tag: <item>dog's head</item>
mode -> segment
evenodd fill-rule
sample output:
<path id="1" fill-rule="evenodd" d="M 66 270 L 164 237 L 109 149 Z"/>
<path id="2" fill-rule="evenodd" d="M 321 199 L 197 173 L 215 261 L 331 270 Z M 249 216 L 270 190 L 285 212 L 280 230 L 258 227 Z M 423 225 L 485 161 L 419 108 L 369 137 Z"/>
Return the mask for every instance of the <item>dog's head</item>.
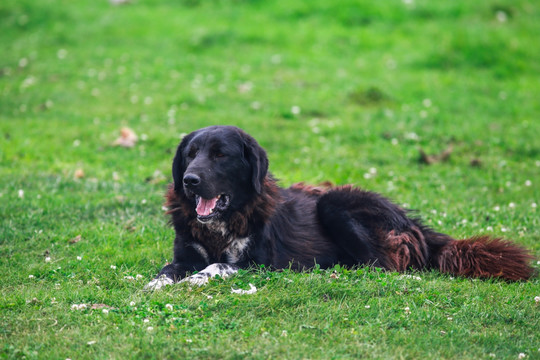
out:
<path id="1" fill-rule="evenodd" d="M 175 192 L 179 193 L 183 191 L 195 208 L 197 215 L 197 219 L 201 222 L 206 223 L 218 218 L 225 218 L 235 210 L 239 210 L 256 194 L 260 194 L 268 169 L 268 161 L 265 151 L 259 145 L 256 140 L 240 129 L 232 126 L 211 126 L 191 133 L 184 137 L 177 150 L 172 169 L 173 175 Z"/>

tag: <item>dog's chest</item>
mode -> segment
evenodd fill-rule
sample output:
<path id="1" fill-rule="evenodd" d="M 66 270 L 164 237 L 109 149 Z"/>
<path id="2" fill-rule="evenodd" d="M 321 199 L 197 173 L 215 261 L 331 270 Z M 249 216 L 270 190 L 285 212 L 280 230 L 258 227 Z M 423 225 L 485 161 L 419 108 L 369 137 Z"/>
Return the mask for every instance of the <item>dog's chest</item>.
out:
<path id="1" fill-rule="evenodd" d="M 228 262 L 234 264 L 238 262 L 243 259 L 248 246 L 250 241 L 249 236 L 244 238 L 237 238 L 231 241 L 230 245 L 225 249 L 224 253 L 227 257 Z"/>
<path id="2" fill-rule="evenodd" d="M 197 245 L 192 247 L 197 250 L 208 263 L 215 262 L 226 262 L 232 264 L 237 263 L 245 258 L 245 254 L 250 242 L 250 237 L 238 237 L 231 234 L 223 224 L 213 224 L 206 224 L 193 234 L 198 241 Z"/>

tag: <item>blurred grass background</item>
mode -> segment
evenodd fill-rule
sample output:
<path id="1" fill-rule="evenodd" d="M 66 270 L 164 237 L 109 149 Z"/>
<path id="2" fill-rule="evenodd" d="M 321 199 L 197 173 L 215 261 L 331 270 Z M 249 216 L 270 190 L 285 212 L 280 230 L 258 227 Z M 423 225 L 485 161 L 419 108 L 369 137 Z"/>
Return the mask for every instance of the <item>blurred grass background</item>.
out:
<path id="1" fill-rule="evenodd" d="M 84 335 L 71 334 L 63 338 L 57 329 L 81 323 L 81 334 L 91 334 L 99 329 L 89 315 L 67 311 L 74 302 L 107 303 L 123 310 L 135 295 L 164 327 L 169 326 L 159 304 L 173 301 L 195 311 L 204 294 L 173 290 L 157 295 L 140 294 L 143 282 L 125 284 L 124 277 L 140 273 L 148 281 L 171 256 L 173 234 L 161 207 L 175 149 L 182 135 L 209 124 L 238 125 L 254 136 L 268 152 L 271 170 L 285 186 L 297 181 L 351 183 L 383 193 L 403 205 L 417 209 L 427 224 L 458 237 L 485 232 L 514 239 L 540 257 L 538 217 L 540 158 L 540 48 L 538 44 L 540 6 L 531 0 L 451 1 L 391 0 L 387 1 L 137 0 L 117 6 L 106 1 L 3 0 L 0 6 L 0 258 L 2 288 L 0 337 L 3 357 L 126 357 L 138 347 L 137 357 L 171 357 L 166 333 L 147 338 L 164 345 L 164 350 L 152 350 L 151 342 L 128 340 L 138 313 L 132 309 L 100 324 L 108 333 L 118 326 L 125 345 L 118 353 L 111 352 L 119 342 L 107 337 L 99 349 L 87 348 Z M 430 324 L 417 323 L 409 329 L 394 324 L 395 302 L 425 303 L 405 293 L 396 273 L 384 295 L 390 309 L 380 311 L 369 324 L 360 320 L 336 324 L 329 339 L 337 342 L 345 335 L 357 345 L 341 345 L 338 352 L 305 337 L 284 347 L 282 340 L 261 339 L 269 323 L 285 323 L 297 330 L 296 318 L 282 317 L 246 321 L 239 318 L 236 327 L 208 330 L 206 345 L 219 342 L 223 352 L 194 351 L 184 342 L 179 351 L 197 357 L 250 357 L 234 349 L 234 337 L 242 330 L 252 357 L 335 358 L 362 356 L 415 358 L 426 354 L 447 358 L 489 356 L 491 346 L 500 357 L 517 357 L 521 351 L 538 358 L 538 309 L 531 298 L 538 295 L 538 279 L 525 284 L 476 283 L 462 294 L 463 282 L 451 287 L 446 277 L 432 275 L 430 302 L 446 299 L 445 291 L 458 292 L 467 318 L 477 313 L 510 313 L 489 324 L 486 337 L 467 345 L 465 336 L 479 325 L 473 320 L 454 325 L 456 337 L 424 336 L 431 333 Z M 378 275 L 355 277 L 347 289 L 358 294 L 347 300 L 356 303 L 380 295 Z M 290 294 L 269 284 L 266 298 L 253 299 L 238 307 L 238 312 L 252 314 L 249 309 Z M 132 128 L 140 138 L 134 149 L 112 146 L 122 127 Z M 211 321 L 226 321 L 228 313 L 219 307 L 215 312 L 203 312 L 200 328 L 183 328 L 196 333 Z M 428 165 L 420 163 L 420 149 L 433 156 L 451 148 L 451 158 Z M 35 329 L 42 317 L 56 318 L 64 310 L 64 322 L 57 327 Z M 391 330 L 365 354 L 359 344 L 379 335 L 379 325 Z M 313 306 L 332 312 L 336 303 L 321 301 L 315 289 Z M 501 302 L 476 304 L 474 299 L 494 291 Z M 233 302 L 224 284 L 210 290 Z M 286 275 L 301 282 L 299 292 L 310 290 L 301 274 Z M 393 340 L 391 334 L 413 338 L 412 344 Z M 324 328 L 325 319 L 310 318 L 309 306 L 305 316 Z M 297 303 L 279 305 L 294 312 Z M 496 337 L 502 326 L 511 334 Z M 362 334 L 351 339 L 351 326 Z M 229 343 L 216 340 L 224 334 L 231 339 Z M 250 275 L 244 273 L 237 281 L 247 282 Z M 298 346 L 303 341 L 317 350 Z M 446 348 L 437 356 L 432 348 Z M 80 242 L 69 242 L 79 234 Z"/>

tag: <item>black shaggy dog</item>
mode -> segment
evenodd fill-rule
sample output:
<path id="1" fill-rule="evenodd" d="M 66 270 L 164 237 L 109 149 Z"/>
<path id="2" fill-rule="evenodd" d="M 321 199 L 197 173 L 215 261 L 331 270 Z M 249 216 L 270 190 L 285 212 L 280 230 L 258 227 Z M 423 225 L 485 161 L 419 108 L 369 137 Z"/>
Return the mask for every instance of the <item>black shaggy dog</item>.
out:
<path id="1" fill-rule="evenodd" d="M 285 189 L 279 187 L 268 171 L 268 160 L 264 149 L 250 136 L 240 129 L 232 126 L 212 126 L 190 133 L 180 143 L 172 166 L 174 182 L 166 196 L 176 235 L 174 243 L 174 258 L 147 287 L 155 289 L 181 280 L 201 284 L 216 274 L 225 276 L 252 264 L 262 264 L 275 269 L 287 268 L 308 269 L 317 264 L 323 269 L 338 264 L 349 266 L 368 264 L 400 272 L 409 269 L 435 269 L 455 275 L 486 278 L 493 277 L 516 281 L 530 278 L 534 270 L 528 265 L 532 257 L 522 248 L 505 240 L 483 236 L 460 240 L 434 231 L 415 218 L 409 217 L 406 211 L 380 195 L 348 185 L 334 187 L 329 184 L 314 187 L 300 183 Z M 187 278 L 193 271 L 198 273 Z"/>

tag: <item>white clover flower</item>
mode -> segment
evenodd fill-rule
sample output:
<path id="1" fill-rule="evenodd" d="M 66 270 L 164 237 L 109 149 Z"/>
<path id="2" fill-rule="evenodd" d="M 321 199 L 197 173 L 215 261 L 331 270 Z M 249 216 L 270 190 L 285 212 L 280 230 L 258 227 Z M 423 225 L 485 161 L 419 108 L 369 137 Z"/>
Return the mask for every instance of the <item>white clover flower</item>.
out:
<path id="1" fill-rule="evenodd" d="M 77 256 L 77 260 L 81 261 L 82 260 L 82 256 Z"/>
<path id="2" fill-rule="evenodd" d="M 291 113 L 294 115 L 299 115 L 301 112 L 301 108 L 299 106 L 295 105 L 291 107 Z"/>
<path id="3" fill-rule="evenodd" d="M 20 198 L 24 198 L 24 190 L 20 189 L 18 191 L 18 197 Z"/>
<path id="4" fill-rule="evenodd" d="M 29 277 L 28 275 L 29 279 L 33 279 L 36 277 L 33 275 L 29 275 Z"/>
<path id="5" fill-rule="evenodd" d="M 149 326 L 148 328 L 147 326 L 147 331 L 152 331 L 155 329 L 151 326 Z"/>
<path id="6" fill-rule="evenodd" d="M 173 309 L 173 305 L 169 304 L 166 304 L 165 307 L 167 310 L 172 311 Z"/>
<path id="7" fill-rule="evenodd" d="M 142 321 L 145 323 L 148 323 L 150 320 L 146 318 Z"/>
<path id="8" fill-rule="evenodd" d="M 109 310 L 107 309 L 102 309 L 102 313 L 107 314 L 109 313 Z"/>
<path id="9" fill-rule="evenodd" d="M 143 279 L 143 276 L 139 274 L 137 274 L 135 278 L 138 280 Z"/>
<path id="10" fill-rule="evenodd" d="M 534 299 L 536 304 L 540 304 L 540 296 L 536 296 Z"/>
<path id="11" fill-rule="evenodd" d="M 131 301 L 129 305 L 131 306 L 135 306 L 137 304 L 133 301 Z"/>
<path id="12" fill-rule="evenodd" d="M 524 353 L 519 353 L 518 358 L 518 359 L 522 359 L 528 356 Z"/>
<path id="13" fill-rule="evenodd" d="M 111 265 L 110 267 L 112 270 L 116 270 L 117 267 L 115 265 Z"/>

